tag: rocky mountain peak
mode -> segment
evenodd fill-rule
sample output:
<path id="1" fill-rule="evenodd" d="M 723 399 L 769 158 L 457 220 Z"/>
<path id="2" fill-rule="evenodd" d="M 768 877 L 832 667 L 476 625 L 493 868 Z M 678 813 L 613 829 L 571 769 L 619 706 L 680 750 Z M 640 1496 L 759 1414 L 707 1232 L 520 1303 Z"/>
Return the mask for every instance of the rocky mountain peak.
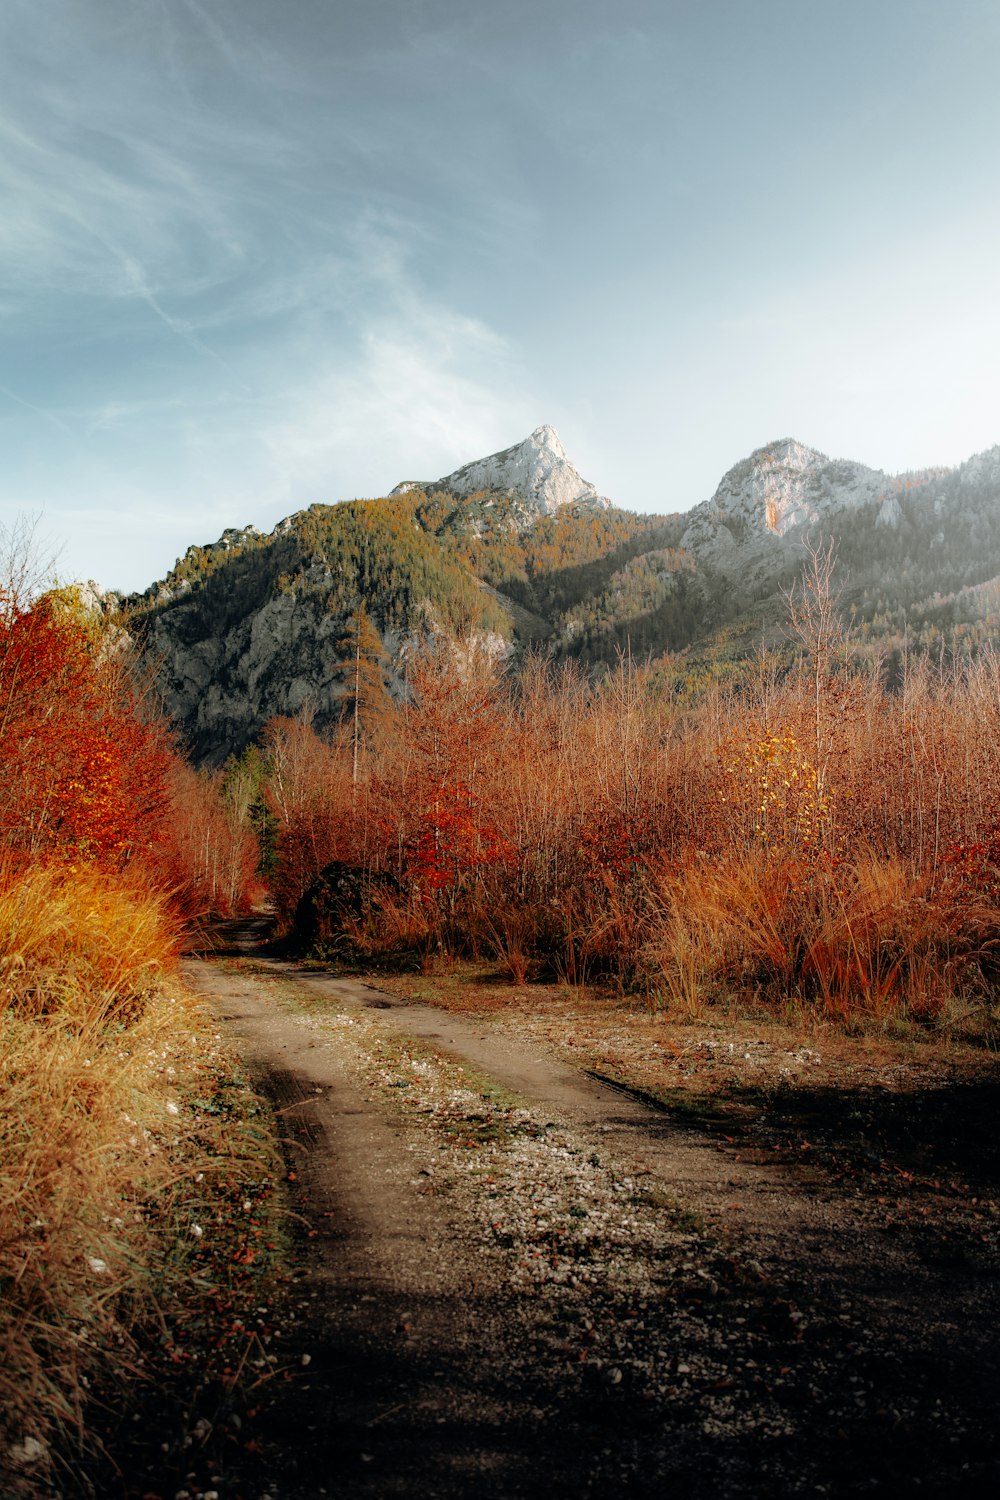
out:
<path id="1" fill-rule="evenodd" d="M 544 449 L 556 458 L 568 461 L 565 450 L 554 427 L 549 424 L 543 424 L 534 430 L 526 441 Z"/>
<path id="2" fill-rule="evenodd" d="M 890 481 L 884 473 L 851 461 L 830 460 L 826 455 L 789 437 L 759 447 L 725 474 L 711 500 L 694 508 L 682 543 L 726 571 L 746 560 L 747 548 L 756 553 L 769 543 L 790 540 L 840 511 L 850 510 L 888 495 Z"/>
<path id="3" fill-rule="evenodd" d="M 826 455 L 789 437 L 760 447 L 724 476 L 711 503 L 722 515 L 736 517 L 756 531 L 764 530 L 782 538 L 795 528 L 811 526 L 833 510 L 853 508 L 886 493 L 887 477 L 882 473 L 850 461 L 831 461 Z"/>
<path id="4" fill-rule="evenodd" d="M 569 459 L 554 427 L 546 424 L 537 428 L 523 441 L 504 450 L 466 464 L 450 474 L 432 482 L 406 481 L 396 486 L 392 493 L 399 494 L 415 489 L 443 491 L 461 498 L 480 491 L 499 491 L 516 497 L 538 514 L 552 514 L 567 504 L 586 504 L 607 508 L 611 502 L 598 493 L 595 486 L 582 478 Z"/>
<path id="5" fill-rule="evenodd" d="M 830 461 L 826 455 L 792 438 L 788 437 L 770 442 L 758 448 L 725 475 L 718 486 L 718 491 L 722 491 L 733 476 L 734 483 L 739 483 L 746 475 L 747 469 L 761 483 L 780 473 L 801 474 L 817 471 Z"/>

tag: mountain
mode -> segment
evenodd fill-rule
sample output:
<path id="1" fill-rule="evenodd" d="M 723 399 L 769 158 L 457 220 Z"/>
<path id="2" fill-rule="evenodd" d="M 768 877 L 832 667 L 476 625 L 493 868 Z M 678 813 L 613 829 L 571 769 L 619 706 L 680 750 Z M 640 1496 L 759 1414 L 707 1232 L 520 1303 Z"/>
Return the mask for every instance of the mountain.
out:
<path id="1" fill-rule="evenodd" d="M 694 557 L 701 575 L 723 586 L 723 599 L 708 638 L 723 625 L 730 655 L 766 638 L 769 623 L 785 613 L 786 590 L 794 583 L 806 545 L 835 545 L 840 606 L 854 623 L 856 644 L 884 657 L 918 648 L 962 655 L 995 638 L 998 624 L 990 583 L 1000 574 L 1000 446 L 980 453 L 956 468 L 930 468 L 892 476 L 851 461 L 834 460 L 789 438 L 759 448 L 725 475 L 712 498 L 690 511 L 680 545 Z"/>
<path id="2" fill-rule="evenodd" d="M 636 515 L 615 506 L 579 477 L 551 427 L 540 427 L 520 444 L 464 466 L 433 484 L 403 483 L 384 499 L 309 506 L 263 535 L 252 527 L 228 529 L 216 543 L 190 547 L 167 577 L 128 603 L 131 623 L 159 664 L 164 699 L 197 759 L 215 764 L 254 739 L 271 716 L 309 710 L 320 728 L 336 721 L 344 706 L 351 625 L 362 603 L 381 643 L 381 669 L 388 690 L 399 693 L 407 646 L 423 631 L 473 632 L 504 654 L 541 642 L 554 655 L 596 669 L 624 650 L 639 658 L 682 652 L 690 666 L 732 664 L 764 642 L 780 643 L 787 598 L 809 546 L 836 543 L 838 588 L 859 648 L 884 658 L 921 648 L 962 654 L 996 638 L 1000 621 L 1000 447 L 977 455 L 958 467 L 891 476 L 857 463 L 832 459 L 790 438 L 766 444 L 725 474 L 712 497 L 683 516 Z"/>
<path id="3" fill-rule="evenodd" d="M 757 567 L 783 555 L 782 544 L 816 528 L 839 512 L 852 510 L 887 497 L 890 481 L 884 473 L 850 462 L 829 460 L 826 456 L 789 438 L 762 446 L 726 473 L 711 499 L 693 508 L 681 542 L 706 562 L 724 572 L 744 575 L 749 567 Z"/>
<path id="4" fill-rule="evenodd" d="M 515 498 L 533 515 L 552 515 L 565 505 L 592 505 L 609 509 L 611 502 L 597 493 L 596 487 L 583 479 L 569 460 L 554 428 L 543 424 L 521 443 L 466 465 L 434 482 L 403 481 L 390 492 L 394 496 L 419 491 L 428 493 L 441 492 L 460 498 L 483 492 Z"/>

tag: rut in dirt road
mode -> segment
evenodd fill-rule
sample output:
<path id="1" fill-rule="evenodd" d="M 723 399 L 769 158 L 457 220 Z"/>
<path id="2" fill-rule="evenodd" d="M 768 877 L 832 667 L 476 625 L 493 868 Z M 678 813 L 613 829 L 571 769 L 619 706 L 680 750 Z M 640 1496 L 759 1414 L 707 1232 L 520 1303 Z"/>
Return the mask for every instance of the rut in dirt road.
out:
<path id="1" fill-rule="evenodd" d="M 510 1496 L 593 1494 L 708 1496 L 896 1494 L 987 1495 L 996 1489 L 994 1320 L 965 1349 L 947 1314 L 962 1315 L 963 1287 L 931 1297 L 893 1246 L 872 1248 L 835 1201 L 807 1197 L 779 1171 L 734 1164 L 709 1139 L 555 1061 L 429 1006 L 399 1004 L 358 982 L 251 964 L 188 962 L 187 978 L 211 1003 L 285 1121 L 293 1206 L 303 1219 L 300 1276 L 290 1297 L 291 1339 L 302 1373 L 269 1400 L 263 1419 L 274 1496 Z M 737 1193 L 744 1203 L 745 1239 L 722 1244 L 703 1228 L 706 1216 Z M 985 1318 L 992 1286 L 976 1307 Z"/>

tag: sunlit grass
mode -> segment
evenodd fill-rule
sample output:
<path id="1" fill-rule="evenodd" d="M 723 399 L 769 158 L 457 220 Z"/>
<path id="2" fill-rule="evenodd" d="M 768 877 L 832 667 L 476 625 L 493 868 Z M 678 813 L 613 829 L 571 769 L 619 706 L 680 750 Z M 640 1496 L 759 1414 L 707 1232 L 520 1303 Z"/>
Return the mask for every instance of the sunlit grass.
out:
<path id="1" fill-rule="evenodd" d="M 904 861 L 868 855 L 827 868 L 765 850 L 753 850 L 660 872 L 655 889 L 658 914 L 645 952 L 650 974 L 679 1014 L 697 1016 L 719 995 L 767 1004 L 777 1012 L 791 1003 L 813 1007 L 828 1020 L 879 1025 L 901 1020 L 936 1022 L 957 1005 L 967 1017 L 973 1007 L 989 1010 L 989 981 L 983 969 L 982 923 L 996 924 L 995 909 L 958 900 L 948 887 L 935 889 L 928 873 L 915 870 Z"/>
<path id="2" fill-rule="evenodd" d="M 159 1317 L 184 1284 L 201 1243 L 198 1204 L 209 1200 L 216 1175 L 239 1173 L 247 1143 L 229 1121 L 224 1141 L 214 1119 L 194 1102 L 211 1094 L 213 1078 L 225 1068 L 204 1023 L 172 972 L 178 932 L 166 901 L 133 881 L 105 879 L 91 870 L 7 871 L 0 890 L 0 1357 L 0 1466 L 23 1467 L 33 1477 L 94 1444 L 87 1399 L 91 1382 L 140 1375 L 142 1362 L 133 1332 Z"/>

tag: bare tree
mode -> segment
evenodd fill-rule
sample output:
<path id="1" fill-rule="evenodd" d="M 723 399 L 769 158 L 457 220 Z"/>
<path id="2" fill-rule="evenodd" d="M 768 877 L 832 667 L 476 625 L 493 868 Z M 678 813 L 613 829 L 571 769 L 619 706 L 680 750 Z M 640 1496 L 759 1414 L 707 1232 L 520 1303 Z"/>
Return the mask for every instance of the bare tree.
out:
<path id="1" fill-rule="evenodd" d="M 835 565 L 835 547 L 832 539 L 826 546 L 806 543 L 807 558 L 798 583 L 785 595 L 792 635 L 800 644 L 808 659 L 812 690 L 815 762 L 817 775 L 817 790 L 821 797 L 825 788 L 832 739 L 825 725 L 825 702 L 835 663 L 842 652 L 845 636 L 845 627 L 836 607 L 832 582 Z"/>

